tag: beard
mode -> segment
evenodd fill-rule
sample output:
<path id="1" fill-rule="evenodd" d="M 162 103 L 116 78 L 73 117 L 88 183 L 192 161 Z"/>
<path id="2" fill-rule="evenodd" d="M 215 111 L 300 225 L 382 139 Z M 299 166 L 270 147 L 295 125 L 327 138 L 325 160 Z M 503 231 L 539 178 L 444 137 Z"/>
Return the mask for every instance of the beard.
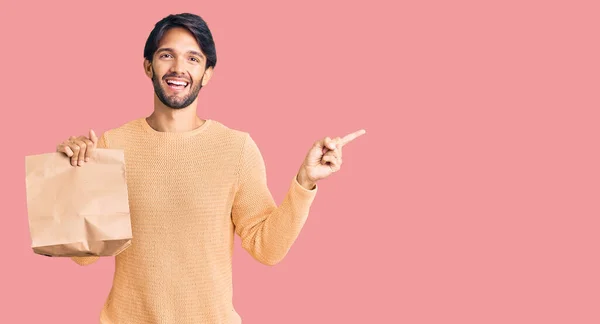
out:
<path id="1" fill-rule="evenodd" d="M 193 102 L 195 101 L 197 97 L 202 86 L 202 78 L 197 84 L 197 85 L 190 80 L 187 87 L 191 87 L 190 88 L 187 94 L 183 96 L 180 96 L 176 94 L 169 96 L 166 90 L 160 80 L 173 75 L 166 75 L 160 79 L 153 75 L 152 77 L 152 81 L 155 93 L 160 101 L 166 106 L 173 109 L 181 109 L 189 106 Z"/>

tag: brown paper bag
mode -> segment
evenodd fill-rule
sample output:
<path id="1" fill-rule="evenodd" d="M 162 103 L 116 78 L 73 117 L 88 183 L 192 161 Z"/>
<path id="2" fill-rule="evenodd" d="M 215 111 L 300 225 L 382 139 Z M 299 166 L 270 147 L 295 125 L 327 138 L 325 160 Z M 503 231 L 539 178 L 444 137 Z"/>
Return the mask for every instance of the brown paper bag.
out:
<path id="1" fill-rule="evenodd" d="M 124 154 L 123 150 L 97 148 L 93 151 L 89 161 L 80 167 L 71 165 L 69 157 L 62 153 L 51 153 L 26 156 L 26 177 L 27 205 L 33 252 L 42 255 L 58 257 L 89 256 L 115 256 L 130 246 L 132 235 L 125 170 Z"/>

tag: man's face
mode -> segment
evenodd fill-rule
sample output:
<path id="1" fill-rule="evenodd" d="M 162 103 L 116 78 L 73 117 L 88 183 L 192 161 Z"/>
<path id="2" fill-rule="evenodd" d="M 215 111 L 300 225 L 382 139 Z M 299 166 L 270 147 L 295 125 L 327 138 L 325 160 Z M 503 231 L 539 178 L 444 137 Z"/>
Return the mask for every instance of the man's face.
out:
<path id="1" fill-rule="evenodd" d="M 178 109 L 187 107 L 195 101 L 202 86 L 206 85 L 212 74 L 212 67 L 205 71 L 206 57 L 202 52 L 194 36 L 187 30 L 183 28 L 172 28 L 165 32 L 153 57 L 153 63 L 145 61 L 145 66 L 146 72 L 152 80 L 155 93 L 161 102 L 166 106 L 174 109 Z"/>

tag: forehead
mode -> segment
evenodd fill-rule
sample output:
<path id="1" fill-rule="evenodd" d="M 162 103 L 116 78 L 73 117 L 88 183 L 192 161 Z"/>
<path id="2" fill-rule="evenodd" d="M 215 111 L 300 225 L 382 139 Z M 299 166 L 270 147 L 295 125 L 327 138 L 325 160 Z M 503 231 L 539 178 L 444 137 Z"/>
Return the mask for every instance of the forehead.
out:
<path id="1" fill-rule="evenodd" d="M 181 27 L 175 27 L 166 31 L 163 35 L 158 44 L 158 49 L 166 47 L 182 51 L 187 51 L 192 50 L 202 52 L 197 41 L 193 34 L 186 29 Z"/>

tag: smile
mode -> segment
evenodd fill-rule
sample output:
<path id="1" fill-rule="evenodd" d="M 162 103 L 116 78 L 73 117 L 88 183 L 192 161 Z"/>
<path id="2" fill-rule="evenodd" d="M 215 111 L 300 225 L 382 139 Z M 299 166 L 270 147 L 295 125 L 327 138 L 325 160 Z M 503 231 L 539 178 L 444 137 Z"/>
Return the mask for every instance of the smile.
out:
<path id="1" fill-rule="evenodd" d="M 170 88 L 174 89 L 179 90 L 183 89 L 187 87 L 189 83 L 187 81 L 172 79 L 167 79 L 166 82 Z"/>

